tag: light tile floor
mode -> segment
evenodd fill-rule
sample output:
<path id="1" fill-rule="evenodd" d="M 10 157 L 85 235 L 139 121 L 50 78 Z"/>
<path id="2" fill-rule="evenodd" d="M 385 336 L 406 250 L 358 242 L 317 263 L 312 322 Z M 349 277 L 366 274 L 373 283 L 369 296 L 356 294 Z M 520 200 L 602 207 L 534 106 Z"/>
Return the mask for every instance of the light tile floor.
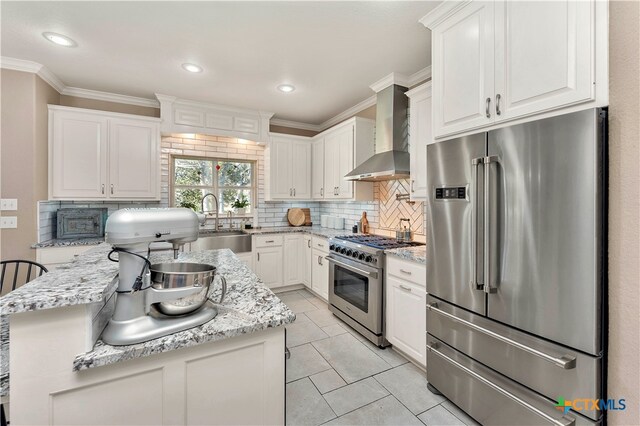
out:
<path id="1" fill-rule="evenodd" d="M 278 293 L 279 298 L 297 315 L 297 320 L 287 327 L 287 343 L 292 357 L 287 361 L 286 395 L 287 399 L 287 426 L 309 425 L 474 425 L 478 424 L 444 397 L 435 395 L 428 391 L 425 373 L 390 348 L 382 350 L 370 342 L 333 315 L 328 309 L 326 303 L 305 289 Z"/>

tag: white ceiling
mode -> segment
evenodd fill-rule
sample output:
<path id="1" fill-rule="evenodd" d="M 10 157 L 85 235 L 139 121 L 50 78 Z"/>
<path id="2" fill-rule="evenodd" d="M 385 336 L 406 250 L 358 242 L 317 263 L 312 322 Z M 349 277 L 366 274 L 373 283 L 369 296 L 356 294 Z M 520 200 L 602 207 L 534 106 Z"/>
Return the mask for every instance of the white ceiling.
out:
<path id="1" fill-rule="evenodd" d="M 56 2 L 15 2 L 1 1 L 1 55 L 41 63 L 69 86 L 153 99 L 156 92 L 188 99 L 275 112 L 275 118 L 318 124 L 371 96 L 369 85 L 393 71 L 411 75 L 430 64 L 430 32 L 417 21 L 439 3 L 426 1 L 394 2 Z M 68 35 L 79 44 L 76 48 L 59 47 L 49 42 L 41 35 L 44 30 Z M 180 66 L 186 62 L 196 63 L 205 69 L 201 74 L 188 74 Z M 282 83 L 291 83 L 298 89 L 290 94 L 279 93 L 275 87 Z"/>

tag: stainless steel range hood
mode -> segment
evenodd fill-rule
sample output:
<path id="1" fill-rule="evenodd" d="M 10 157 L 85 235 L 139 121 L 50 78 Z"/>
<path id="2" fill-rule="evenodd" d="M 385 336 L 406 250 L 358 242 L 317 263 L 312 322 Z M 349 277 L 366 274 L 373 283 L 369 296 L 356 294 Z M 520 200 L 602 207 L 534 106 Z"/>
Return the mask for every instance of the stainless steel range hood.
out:
<path id="1" fill-rule="evenodd" d="M 410 178 L 410 158 L 408 150 L 408 99 L 405 93 L 408 89 L 398 85 L 391 85 L 377 93 L 376 112 L 376 129 L 375 152 L 374 156 L 366 160 L 345 176 L 345 180 L 372 181 L 401 179 Z"/>

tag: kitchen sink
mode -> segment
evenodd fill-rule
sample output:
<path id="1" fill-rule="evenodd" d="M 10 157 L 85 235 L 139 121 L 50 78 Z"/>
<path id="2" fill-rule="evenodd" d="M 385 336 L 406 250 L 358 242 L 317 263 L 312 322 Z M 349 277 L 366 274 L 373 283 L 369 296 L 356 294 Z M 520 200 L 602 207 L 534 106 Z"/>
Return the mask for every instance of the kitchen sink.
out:
<path id="1" fill-rule="evenodd" d="M 252 248 L 251 239 L 251 235 L 246 234 L 239 230 L 223 230 L 225 231 L 212 232 L 201 235 L 196 241 L 191 243 L 191 251 L 195 251 L 219 249 L 229 249 L 236 253 L 242 253 L 251 252 Z"/>

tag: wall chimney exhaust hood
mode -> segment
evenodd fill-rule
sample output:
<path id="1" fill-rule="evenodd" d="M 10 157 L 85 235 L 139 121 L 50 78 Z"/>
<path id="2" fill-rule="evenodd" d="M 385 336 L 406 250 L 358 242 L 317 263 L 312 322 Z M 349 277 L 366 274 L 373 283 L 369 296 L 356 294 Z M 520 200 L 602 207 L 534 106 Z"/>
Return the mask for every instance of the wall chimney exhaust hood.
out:
<path id="1" fill-rule="evenodd" d="M 376 110 L 375 155 L 366 160 L 345 176 L 345 180 L 358 181 L 378 181 L 410 178 L 410 158 L 408 150 L 408 105 L 409 101 L 405 93 L 408 89 L 402 85 L 392 83 L 381 90 L 377 91 Z M 396 80 L 392 74 L 392 80 Z"/>

